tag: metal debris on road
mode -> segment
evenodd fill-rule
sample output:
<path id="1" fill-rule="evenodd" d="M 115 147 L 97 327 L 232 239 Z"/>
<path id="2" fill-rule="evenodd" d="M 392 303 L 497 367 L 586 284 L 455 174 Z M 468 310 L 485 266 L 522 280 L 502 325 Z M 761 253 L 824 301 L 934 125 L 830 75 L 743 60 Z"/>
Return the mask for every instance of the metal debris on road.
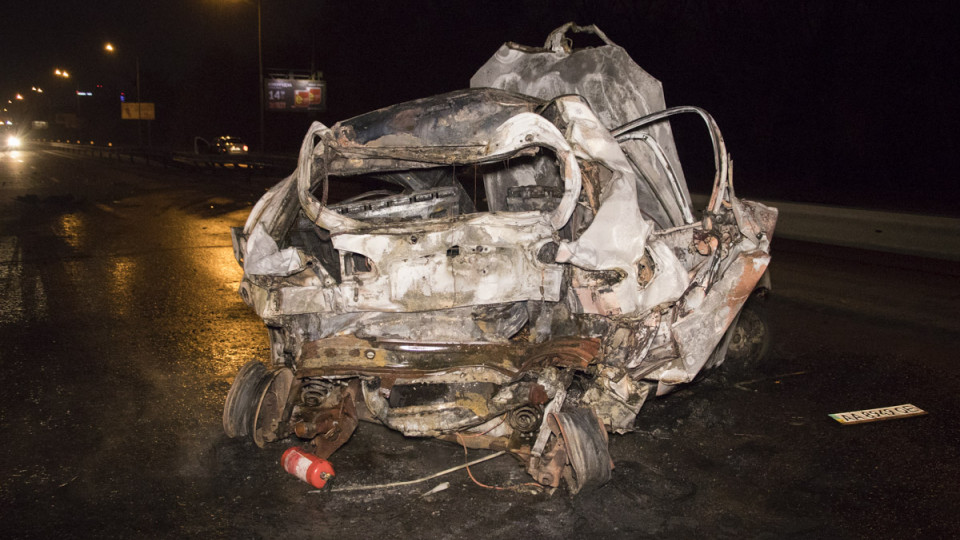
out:
<path id="1" fill-rule="evenodd" d="M 442 482 L 430 490 L 421 495 L 421 497 L 425 497 L 445 490 L 449 488 L 450 486 L 449 482 Z"/>

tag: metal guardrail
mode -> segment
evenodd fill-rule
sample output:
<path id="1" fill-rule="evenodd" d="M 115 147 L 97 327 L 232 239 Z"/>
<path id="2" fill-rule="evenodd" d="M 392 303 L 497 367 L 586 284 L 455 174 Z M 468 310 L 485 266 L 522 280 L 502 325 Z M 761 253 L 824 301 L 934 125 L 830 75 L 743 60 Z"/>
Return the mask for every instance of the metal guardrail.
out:
<path id="1" fill-rule="evenodd" d="M 800 241 L 910 255 L 950 261 L 960 261 L 960 219 L 954 218 L 779 201 L 759 201 L 779 209 L 779 216 L 775 236 Z M 149 149 L 48 142 L 38 143 L 50 148 L 101 158 L 203 172 L 229 172 L 234 174 L 286 176 L 296 168 L 296 156 L 254 155 L 228 157 Z M 694 207 L 704 207 L 709 196 L 702 194 L 692 194 Z"/>
<path id="2" fill-rule="evenodd" d="M 763 204 L 778 208 L 779 214 L 774 236 L 774 244 L 777 237 L 800 241 L 930 258 L 951 261 L 960 261 L 960 219 L 946 217 L 791 202 L 760 200 Z M 695 207 L 704 205 L 708 197 L 702 194 L 692 195 Z"/>
<path id="3" fill-rule="evenodd" d="M 251 154 L 240 156 L 226 156 L 215 154 L 197 154 L 160 149 L 121 147 L 52 142 L 33 142 L 32 144 L 80 155 L 123 162 L 142 164 L 202 172 L 226 172 L 244 174 L 248 176 L 257 175 L 285 176 L 296 168 L 296 158 L 284 156 Z"/>

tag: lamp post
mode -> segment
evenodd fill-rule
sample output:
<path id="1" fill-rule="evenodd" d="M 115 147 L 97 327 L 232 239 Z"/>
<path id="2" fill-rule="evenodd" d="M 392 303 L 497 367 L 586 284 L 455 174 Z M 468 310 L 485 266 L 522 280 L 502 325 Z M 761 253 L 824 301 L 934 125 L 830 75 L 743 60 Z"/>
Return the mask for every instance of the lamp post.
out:
<path id="1" fill-rule="evenodd" d="M 79 84 L 77 81 L 74 93 L 76 101 L 76 126 L 78 142 L 81 134 L 81 123 L 79 91 Z M 54 70 L 54 75 L 59 78 L 66 79 L 71 78 L 71 74 L 66 69 L 56 68 Z"/>
<path id="2" fill-rule="evenodd" d="M 265 148 L 265 137 L 264 133 L 265 129 L 264 110 L 263 58 L 262 45 L 262 0 L 256 0 L 257 14 L 257 31 L 258 53 L 258 73 L 259 79 L 257 83 L 259 88 L 259 146 L 261 153 Z M 250 3 L 252 0 L 242 0 L 246 3 Z"/>
<path id="3" fill-rule="evenodd" d="M 140 77 L 140 68 L 139 55 L 135 55 L 136 84 L 137 106 L 137 120 L 138 142 L 139 146 L 143 147 L 142 126 L 142 109 Z M 104 46 L 104 50 L 111 54 L 116 52 L 115 46 L 108 42 Z"/>
<path id="4" fill-rule="evenodd" d="M 265 152 L 264 117 L 264 93 L 263 70 L 262 40 L 261 7 L 261 0 L 257 0 L 257 13 L 258 47 L 258 59 L 259 77 L 258 81 L 259 93 L 259 113 L 260 127 L 259 134 L 260 152 Z"/>

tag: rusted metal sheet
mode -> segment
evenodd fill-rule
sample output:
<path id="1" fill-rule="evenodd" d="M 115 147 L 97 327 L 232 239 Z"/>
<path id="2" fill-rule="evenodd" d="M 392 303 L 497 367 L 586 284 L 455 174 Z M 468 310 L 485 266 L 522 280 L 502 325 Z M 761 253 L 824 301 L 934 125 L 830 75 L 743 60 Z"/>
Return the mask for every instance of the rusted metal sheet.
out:
<path id="1" fill-rule="evenodd" d="M 310 441 L 314 455 L 325 458 L 348 440 L 360 420 L 381 423 L 410 436 L 431 436 L 476 447 L 506 450 L 523 459 L 536 482 L 555 487 L 564 479 L 574 492 L 601 484 L 611 477 L 606 432 L 627 433 L 647 399 L 693 381 L 705 368 L 721 364 L 734 323 L 767 269 L 777 210 L 735 197 L 729 155 L 715 120 L 696 106 L 666 109 L 661 86 L 595 27 L 564 26 L 552 33 L 543 49 L 507 44 L 474 76 L 471 88 L 391 106 L 328 126 L 315 122 L 304 138 L 296 171 L 264 195 L 242 229 L 233 229 L 235 254 L 244 271 L 240 295 L 265 321 L 271 341 L 271 369 L 247 367 L 231 392 L 223 421 L 229 436 L 255 433 L 264 441 L 294 436 Z M 710 203 L 695 217 L 667 119 L 678 114 L 694 114 L 703 119 L 714 150 L 715 179 Z M 383 187 L 345 201 L 332 203 L 330 176 Z M 260 409 L 243 408 L 250 396 L 281 396 L 262 389 L 281 379 L 286 402 Z M 592 31 L 607 45 L 575 50 L 564 37 L 568 31 Z"/>
<path id="2" fill-rule="evenodd" d="M 302 374 L 312 375 L 337 375 L 373 372 L 408 377 L 425 376 L 458 369 L 482 367 L 492 369 L 512 378 L 527 370 L 549 366 L 584 369 L 594 362 L 600 350 L 600 341 L 594 338 L 560 338 L 541 344 L 524 341 L 516 341 L 504 344 L 415 342 L 404 341 L 364 340 L 349 336 L 338 336 L 303 344 L 299 367 Z"/>

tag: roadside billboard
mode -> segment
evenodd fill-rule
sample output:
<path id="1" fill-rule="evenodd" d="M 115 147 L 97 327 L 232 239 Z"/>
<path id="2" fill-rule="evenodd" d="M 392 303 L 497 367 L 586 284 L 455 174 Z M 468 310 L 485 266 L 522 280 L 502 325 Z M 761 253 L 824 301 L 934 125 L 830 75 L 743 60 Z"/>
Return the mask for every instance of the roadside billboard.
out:
<path id="1" fill-rule="evenodd" d="M 322 80 L 283 78 L 271 78 L 264 81 L 265 89 L 265 109 L 271 111 L 288 111 L 297 112 L 314 111 L 321 112 L 326 110 L 326 82 Z"/>
<path id="2" fill-rule="evenodd" d="M 151 102 L 121 102 L 121 119 L 146 120 L 155 120 L 155 104 Z"/>

